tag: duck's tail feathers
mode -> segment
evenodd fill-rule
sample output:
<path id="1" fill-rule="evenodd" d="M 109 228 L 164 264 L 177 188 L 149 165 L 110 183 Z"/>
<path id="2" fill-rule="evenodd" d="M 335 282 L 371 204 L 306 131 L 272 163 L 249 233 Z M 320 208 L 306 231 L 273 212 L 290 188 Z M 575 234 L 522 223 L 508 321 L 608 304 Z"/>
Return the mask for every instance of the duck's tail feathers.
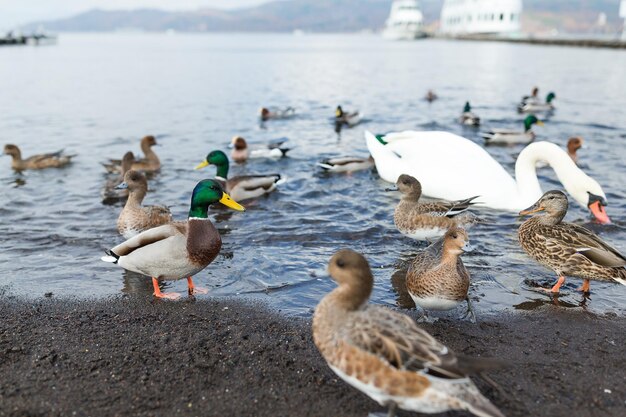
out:
<path id="1" fill-rule="evenodd" d="M 615 281 L 621 284 L 626 286 L 626 270 L 622 270 L 625 272 L 621 275 L 624 275 L 624 278 L 614 278 Z"/>
<path id="2" fill-rule="evenodd" d="M 328 161 L 330 160 L 323 160 L 325 161 L 318 162 L 317 165 L 323 169 L 326 170 L 331 170 L 335 167 Z"/>
<path id="3" fill-rule="evenodd" d="M 287 152 L 291 150 L 291 148 L 278 148 L 282 153 L 282 155 L 283 157 L 287 155 Z"/>
<path id="4" fill-rule="evenodd" d="M 101 259 L 102 261 L 116 264 L 118 263 L 120 257 L 110 250 L 105 250 L 105 252 L 106 256 L 101 257 Z"/>
<path id="5" fill-rule="evenodd" d="M 487 142 L 493 139 L 494 137 L 494 132 L 480 132 L 480 136 Z"/>
<path id="6" fill-rule="evenodd" d="M 282 184 L 286 182 L 287 180 L 287 178 L 283 176 L 279 175 L 281 174 L 276 174 L 276 178 L 275 182 L 274 182 L 277 186 Z"/>

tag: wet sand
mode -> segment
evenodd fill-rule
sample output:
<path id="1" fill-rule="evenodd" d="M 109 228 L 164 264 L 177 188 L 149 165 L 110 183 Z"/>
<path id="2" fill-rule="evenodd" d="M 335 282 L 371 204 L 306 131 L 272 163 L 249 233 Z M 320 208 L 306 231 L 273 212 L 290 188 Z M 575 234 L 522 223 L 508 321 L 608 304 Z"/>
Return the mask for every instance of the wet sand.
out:
<path id="1" fill-rule="evenodd" d="M 223 298 L 204 301 L 163 302 L 139 297 L 123 297 L 98 301 L 63 301 L 52 298 L 27 302 L 0 295 L 0 416 L 96 416 L 129 415 L 154 416 L 195 415 L 212 416 L 365 416 L 371 411 L 383 411 L 382 407 L 337 379 L 320 357 L 311 339 L 310 319 L 284 317 L 259 303 Z M 626 352 L 626 320 L 611 315 L 601 316 L 547 305 L 537 310 L 511 315 L 480 317 L 478 324 L 442 320 L 424 327 L 458 353 L 504 358 L 512 362 L 509 368 L 488 374 L 500 386 L 499 391 L 479 379 L 475 379 L 483 392 L 508 416 L 622 416 L 626 407 Z"/>

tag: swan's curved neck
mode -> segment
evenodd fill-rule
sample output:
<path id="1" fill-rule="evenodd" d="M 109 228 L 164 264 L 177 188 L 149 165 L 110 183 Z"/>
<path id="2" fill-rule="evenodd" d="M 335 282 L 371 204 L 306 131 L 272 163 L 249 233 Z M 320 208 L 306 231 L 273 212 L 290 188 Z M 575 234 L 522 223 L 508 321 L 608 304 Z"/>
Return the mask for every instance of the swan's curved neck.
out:
<path id="1" fill-rule="evenodd" d="M 545 161 L 553 168 L 559 180 L 570 193 L 574 187 L 577 176 L 579 178 L 581 173 L 585 175 L 575 164 L 566 152 L 553 143 L 545 142 L 537 142 L 527 146 L 520 154 L 517 159 L 515 167 L 516 179 L 519 194 L 525 201 L 534 202 L 543 194 L 536 173 L 536 163 L 539 161 Z"/>

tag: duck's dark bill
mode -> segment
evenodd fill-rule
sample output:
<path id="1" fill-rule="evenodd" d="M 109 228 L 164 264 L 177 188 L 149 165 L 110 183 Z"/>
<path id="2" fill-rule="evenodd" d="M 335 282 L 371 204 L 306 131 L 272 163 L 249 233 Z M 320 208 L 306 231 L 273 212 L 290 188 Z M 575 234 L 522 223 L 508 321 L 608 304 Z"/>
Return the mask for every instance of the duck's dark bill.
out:
<path id="1" fill-rule="evenodd" d="M 610 218 L 609 217 L 600 201 L 595 201 L 588 206 L 589 209 L 596 219 L 602 224 L 610 224 L 611 222 Z"/>

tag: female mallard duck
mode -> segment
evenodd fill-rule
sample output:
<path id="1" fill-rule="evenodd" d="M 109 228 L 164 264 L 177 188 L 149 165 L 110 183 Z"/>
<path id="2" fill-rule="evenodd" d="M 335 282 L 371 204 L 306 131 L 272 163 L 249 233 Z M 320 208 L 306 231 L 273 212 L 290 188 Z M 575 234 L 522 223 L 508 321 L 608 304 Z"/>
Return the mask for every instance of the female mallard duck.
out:
<path id="1" fill-rule="evenodd" d="M 449 310 L 454 308 L 463 301 L 467 301 L 469 315 L 472 311 L 468 295 L 470 281 L 468 272 L 464 265 L 460 256 L 463 252 L 470 251 L 469 238 L 465 230 L 461 228 L 453 227 L 447 231 L 443 237 L 425 249 L 419 252 L 409 266 L 406 278 L 407 289 L 414 302 L 425 310 Z"/>
<path id="2" fill-rule="evenodd" d="M 146 173 L 158 171 L 161 167 L 160 159 L 152 149 L 152 147 L 158 145 L 154 136 L 146 136 L 141 139 L 140 146 L 145 158 L 133 161 L 132 170 L 141 171 Z M 108 172 L 113 173 L 117 173 L 121 171 L 121 160 L 110 159 L 108 164 L 103 164 Z"/>
<path id="3" fill-rule="evenodd" d="M 374 166 L 374 161 L 371 156 L 367 158 L 347 157 L 338 157 L 325 159 L 317 164 L 325 171 L 330 172 L 353 172 L 368 169 Z"/>
<path id="4" fill-rule="evenodd" d="M 468 126 L 480 126 L 480 118 L 476 114 L 471 111 L 471 107 L 469 102 L 466 102 L 462 113 L 459 119 L 459 123 Z"/>
<path id="5" fill-rule="evenodd" d="M 554 106 L 553 101 L 556 97 L 555 93 L 551 92 L 546 96 L 546 102 L 542 103 L 538 101 L 530 100 L 526 101 L 522 101 L 518 106 L 518 112 L 523 113 L 529 113 L 542 112 L 554 110 Z"/>
<path id="6" fill-rule="evenodd" d="M 532 130 L 532 125 L 536 124 L 543 127 L 543 122 L 538 119 L 535 115 L 528 115 L 524 120 L 524 132 L 506 129 L 493 129 L 487 132 L 482 132 L 481 135 L 485 141 L 485 145 L 500 145 L 523 144 L 527 144 L 535 140 L 535 134 Z"/>
<path id="7" fill-rule="evenodd" d="M 273 119 L 283 119 L 291 117 L 295 115 L 295 108 L 291 107 L 287 107 L 283 109 L 270 109 L 263 106 L 260 110 L 260 117 L 262 121 L 265 121 Z"/>
<path id="8" fill-rule="evenodd" d="M 172 222 L 172 214 L 168 208 L 161 206 L 141 206 L 142 202 L 147 192 L 147 181 L 144 175 L 138 171 L 130 170 L 124 175 L 124 182 L 117 186 L 118 189 L 128 189 L 129 193 L 128 199 L 118 218 L 117 223 L 118 232 L 127 239 L 149 229 Z"/>
<path id="9" fill-rule="evenodd" d="M 518 212 L 539 199 L 542 194 L 536 171 L 537 161 L 546 161 L 554 171 L 564 187 L 578 203 L 587 208 L 602 224 L 610 221 L 605 209 L 607 198 L 601 186 L 574 164 L 566 152 L 557 145 L 547 142 L 535 142 L 525 147 L 516 159 L 514 178 L 481 146 L 470 140 L 448 132 L 428 131 L 407 131 L 375 136 L 369 132 L 365 132 L 367 147 L 374 159 L 378 175 L 386 181 L 395 183 L 400 175 L 405 173 L 420 179 L 425 196 L 450 200 L 456 200 L 471 195 L 480 195 L 480 204 L 493 208 Z"/>
<path id="10" fill-rule="evenodd" d="M 232 137 L 231 146 L 233 149 L 231 153 L 231 158 L 236 162 L 244 162 L 249 159 L 264 158 L 280 158 L 285 156 L 290 149 L 283 146 L 287 141 L 288 139 L 283 139 L 267 144 L 254 146 L 250 149 L 245 139 L 239 136 Z"/>
<path id="11" fill-rule="evenodd" d="M 353 127 L 357 125 L 361 120 L 361 116 L 359 111 L 349 112 L 344 111 L 340 105 L 336 107 L 335 116 L 335 122 L 337 126 L 346 125 L 349 127 Z"/>
<path id="12" fill-rule="evenodd" d="M 473 223 L 474 219 L 471 215 L 454 217 L 464 212 L 473 204 L 472 202 L 477 196 L 463 200 L 451 202 L 447 201 L 436 201 L 424 203 L 418 202 L 423 192 L 420 182 L 412 176 L 401 174 L 398 179 L 395 188 L 389 188 L 385 191 L 401 191 L 402 199 L 395 208 L 394 217 L 394 222 L 398 230 L 403 234 L 414 239 L 423 240 L 442 236 L 449 228 L 459 225 L 469 225 Z"/>
<path id="13" fill-rule="evenodd" d="M 33 170 L 49 168 L 57 168 L 65 166 L 71 162 L 71 158 L 76 155 L 67 155 L 63 154 L 63 150 L 52 153 L 34 155 L 22 160 L 22 158 L 20 149 L 16 145 L 8 144 L 4 146 L 3 153 L 12 157 L 12 168 L 17 171 L 28 170 L 28 169 Z"/>
<path id="14" fill-rule="evenodd" d="M 469 373 L 494 368 L 494 360 L 458 357 L 449 349 L 423 330 L 409 317 L 381 306 L 368 305 L 368 300 L 372 291 L 373 279 L 369 265 L 363 256 L 350 250 L 341 250 L 334 254 L 329 263 L 329 274 L 340 285 L 321 300 L 316 308 L 313 319 L 313 338 L 317 347 L 331 369 L 343 380 L 390 410 L 389 416 L 394 416 L 396 408 L 424 413 L 438 413 L 450 410 L 465 410 L 482 417 L 503 417 L 502 413 L 483 395 L 469 378 Z"/>
<path id="15" fill-rule="evenodd" d="M 131 169 L 134 158 L 134 154 L 130 151 L 123 155 L 121 166 L 121 174 L 114 179 L 111 179 L 107 181 L 102 192 L 102 204 L 113 204 L 117 202 L 128 198 L 128 189 L 119 189 L 118 187 L 124 180 L 125 174 Z"/>
<path id="16" fill-rule="evenodd" d="M 626 286 L 626 258 L 590 231 L 578 225 L 562 222 L 567 212 L 568 206 L 567 196 L 560 191 L 548 191 L 532 206 L 520 212 L 521 216 L 541 212 L 545 214 L 534 216 L 522 224 L 519 229 L 519 241 L 524 251 L 541 264 L 554 271 L 559 277 L 558 281 L 551 289 L 551 293 L 558 293 L 566 275 L 581 278 L 585 281 L 580 289 L 584 292 L 589 292 L 590 286 L 590 280 L 607 281 L 616 281 Z"/>
<path id="17" fill-rule="evenodd" d="M 147 230 L 107 251 L 103 261 L 115 263 L 128 270 L 152 277 L 155 297 L 175 299 L 181 296 L 177 293 L 162 293 L 159 287 L 158 279 L 175 280 L 187 278 L 189 295 L 207 290 L 195 288 L 191 277 L 204 269 L 214 260 L 221 248 L 221 238 L 217 230 L 208 218 L 208 206 L 219 202 L 235 210 L 244 211 L 243 207 L 231 199 L 222 189 L 219 183 L 213 180 L 203 180 L 198 183 L 193 191 L 188 219 L 186 222 L 175 222 Z"/>
<path id="18" fill-rule="evenodd" d="M 216 150 L 209 153 L 203 162 L 196 166 L 195 169 L 201 169 L 209 165 L 215 165 L 217 169 L 216 179 L 233 199 L 237 201 L 242 201 L 258 197 L 271 192 L 275 189 L 281 179 L 280 174 L 257 175 L 245 175 L 228 178 L 229 161 L 225 153 L 218 150 Z"/>

